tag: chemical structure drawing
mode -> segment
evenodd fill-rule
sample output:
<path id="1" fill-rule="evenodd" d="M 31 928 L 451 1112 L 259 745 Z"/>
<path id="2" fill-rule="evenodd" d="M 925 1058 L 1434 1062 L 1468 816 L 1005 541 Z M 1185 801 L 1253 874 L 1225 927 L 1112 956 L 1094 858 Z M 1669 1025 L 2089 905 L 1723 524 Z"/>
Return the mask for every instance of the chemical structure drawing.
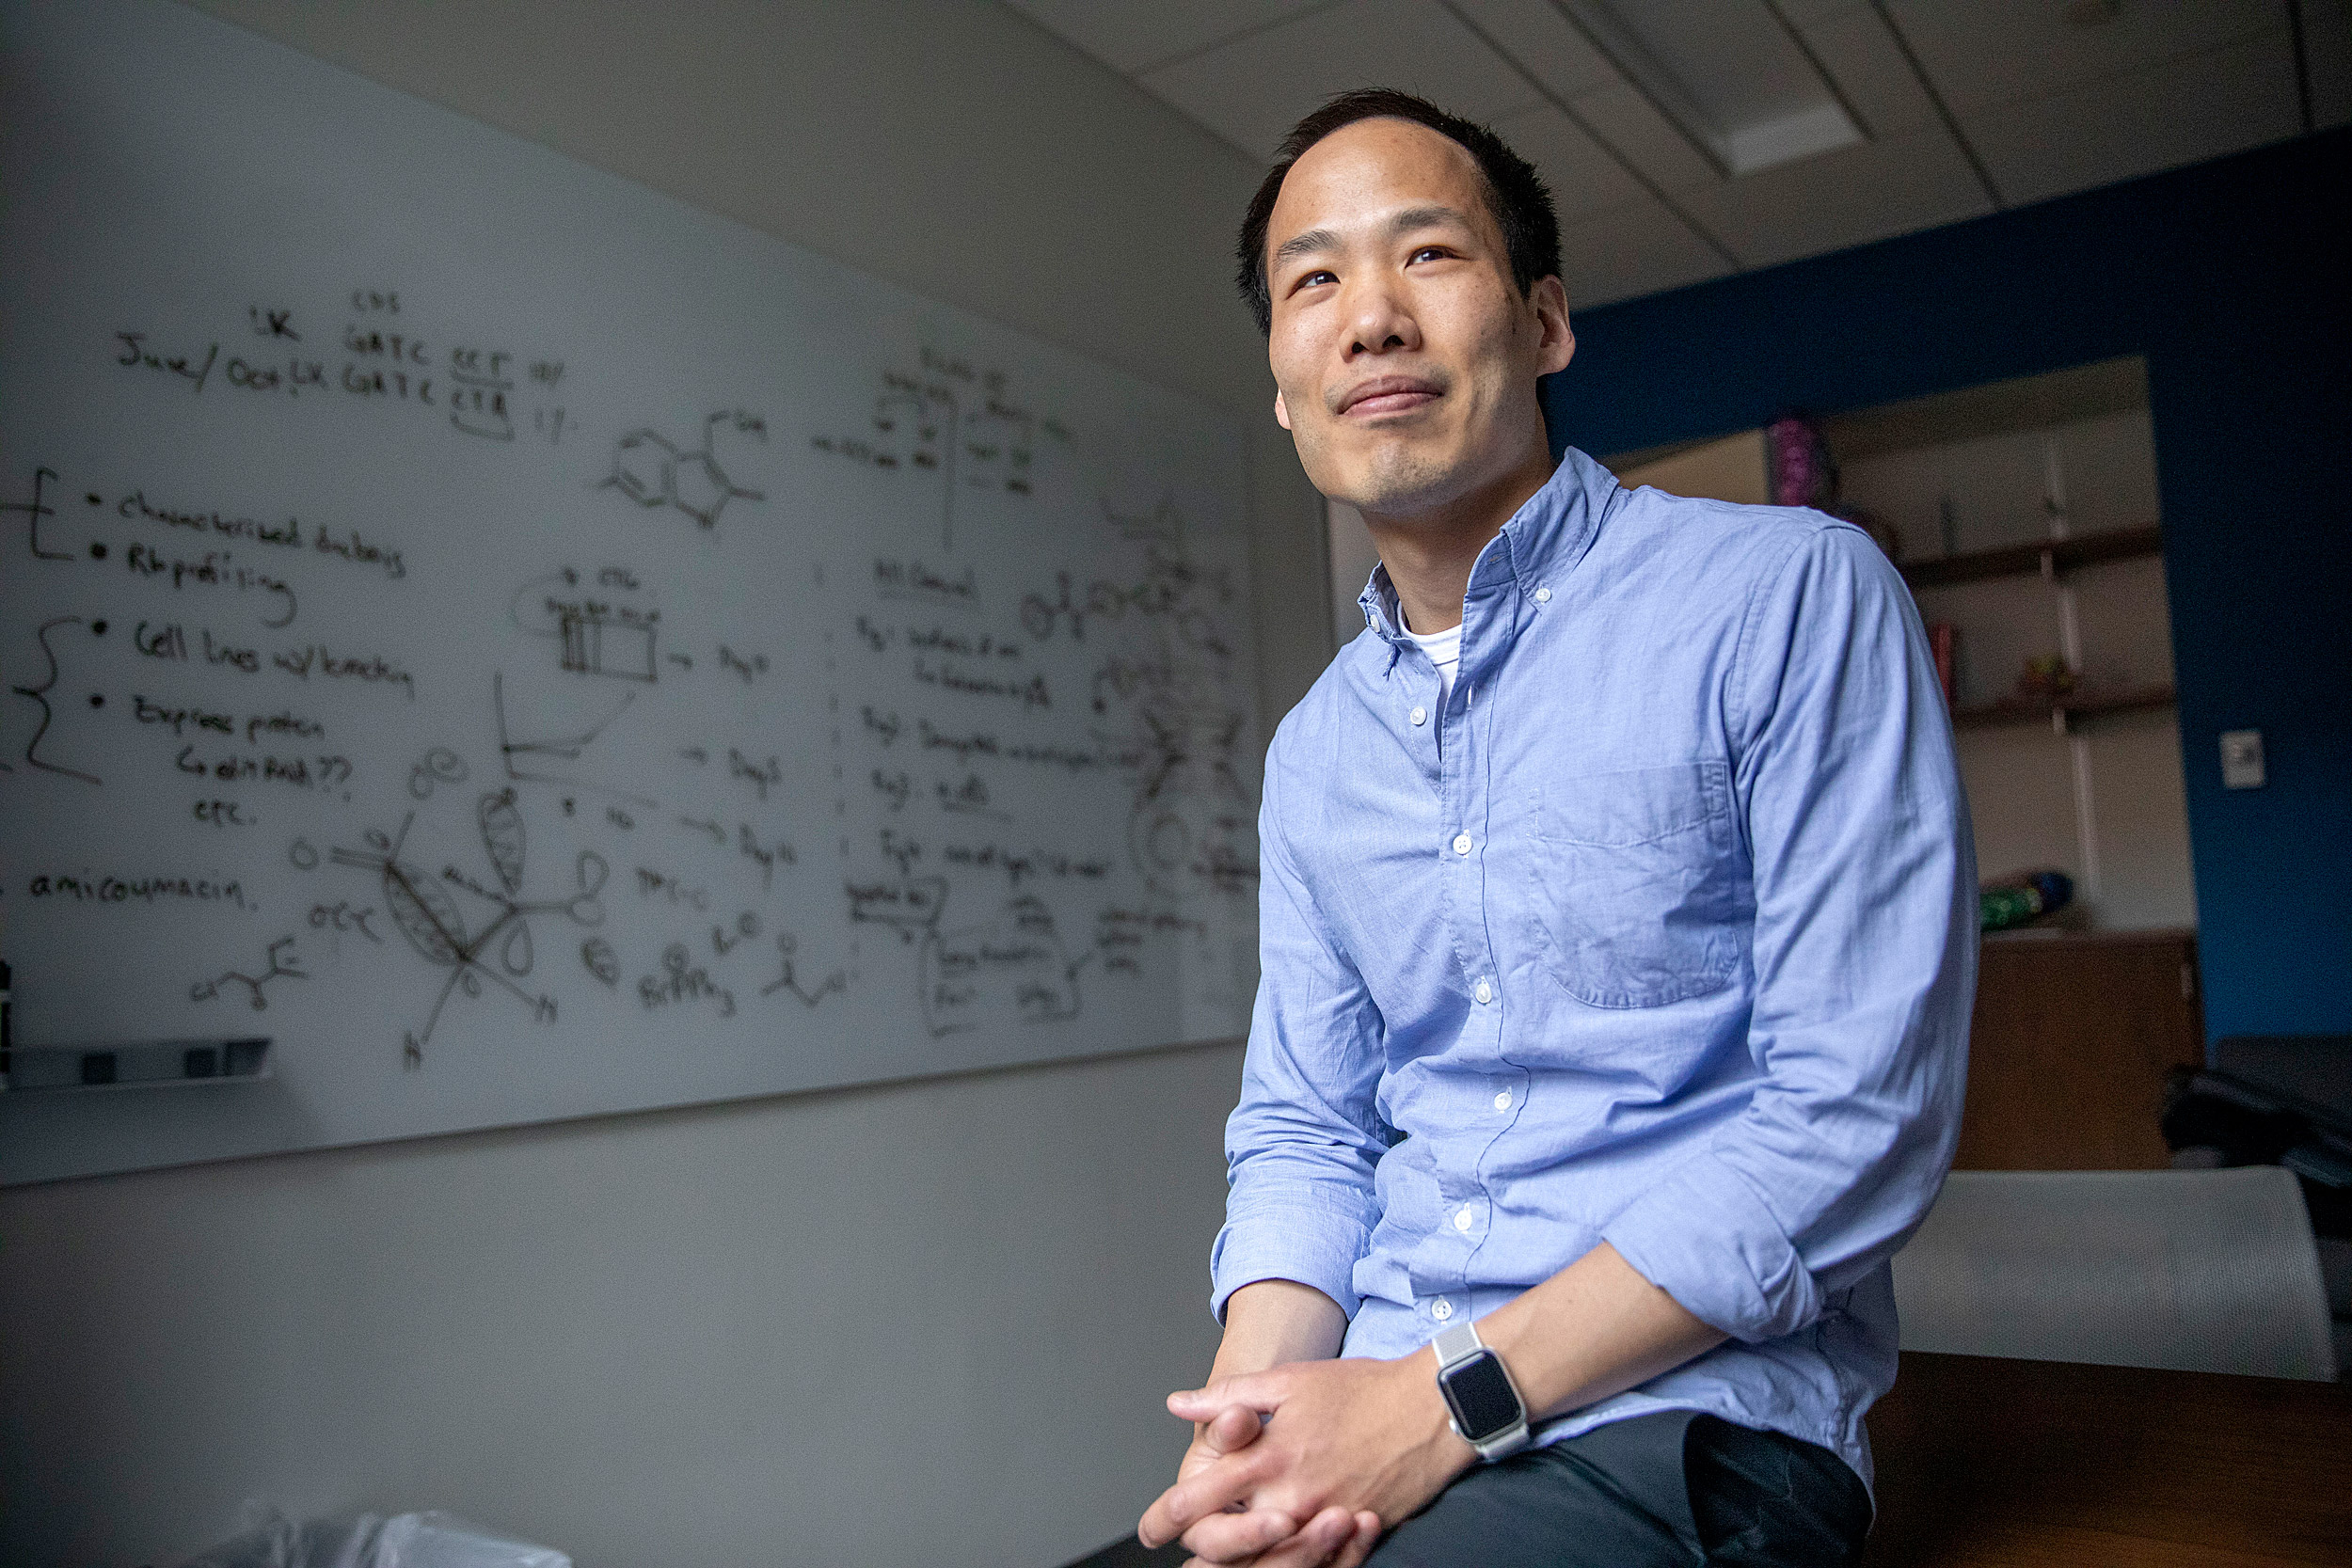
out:
<path id="1" fill-rule="evenodd" d="M 190 988 L 190 1000 L 199 1002 L 216 1000 L 229 987 L 243 986 L 251 1009 L 261 1012 L 268 1008 L 268 988 L 274 981 L 309 978 L 307 973 L 299 967 L 299 955 L 294 951 L 296 939 L 290 935 L 271 942 L 266 949 L 265 965 L 253 974 L 232 970 L 208 979 L 198 979 Z"/>
<path id="2" fill-rule="evenodd" d="M 533 915 L 559 914 L 583 929 L 601 926 L 606 912 L 599 895 L 611 867 L 596 851 L 581 851 L 574 863 L 575 892 L 569 896 L 528 900 L 521 895 L 527 870 L 528 834 L 512 788 L 484 794 L 477 801 L 476 827 L 496 884 L 488 885 L 449 865 L 437 879 L 403 854 L 416 814 L 410 811 L 396 836 L 369 829 L 362 850 L 336 848 L 329 852 L 333 863 L 376 875 L 386 908 L 416 954 L 446 973 L 421 1029 L 404 1036 L 404 1065 L 418 1069 L 453 993 L 482 997 L 485 985 L 497 985 L 531 1008 L 538 1022 L 555 1022 L 555 998 L 527 990 L 517 982 L 531 974 L 536 962 L 530 921 Z M 490 912 L 479 928 L 471 928 L 445 884 L 487 906 Z"/>
<path id="3" fill-rule="evenodd" d="M 778 976 L 762 987 L 760 993 L 764 997 L 782 991 L 792 996 L 812 1010 L 828 997 L 846 992 L 849 981 L 848 971 L 836 968 L 813 986 L 805 984 L 799 978 L 796 969 L 797 939 L 790 931 L 776 936 L 775 944 L 779 955 L 780 970 Z"/>
<path id="4" fill-rule="evenodd" d="M 1219 624 L 1218 611 L 1235 599 L 1231 572 L 1200 566 L 1184 545 L 1182 518 L 1166 499 L 1150 515 L 1123 516 L 1103 502 L 1105 518 L 1121 535 L 1143 545 L 1141 571 L 1131 575 L 1095 577 L 1080 593 L 1070 572 L 1058 572 L 1053 594 L 1033 592 L 1024 596 L 1019 612 L 1025 631 L 1041 642 L 1061 634 L 1083 643 L 1090 623 L 1122 621 L 1130 614 L 1175 634 L 1176 651 L 1216 661 L 1220 667 L 1232 658 L 1232 650 Z M 1097 711 L 1104 709 L 1098 684 Z"/>
<path id="5" fill-rule="evenodd" d="M 740 410 L 715 412 L 705 420 L 699 446 L 688 451 L 650 427 L 630 431 L 615 442 L 611 471 L 598 487 L 614 489 L 644 508 L 670 507 L 693 519 L 704 531 L 715 529 L 729 500 L 764 501 L 765 493 L 736 483 L 714 452 L 714 435 L 724 427 L 764 442 L 766 434 L 764 420 Z"/>
<path id="6" fill-rule="evenodd" d="M 1130 859 L 1154 893 L 1170 897 L 1181 896 L 1186 879 L 1220 895 L 1240 896 L 1254 893 L 1259 876 L 1250 815 L 1237 789 L 1204 795 L 1163 784 L 1139 789 L 1130 814 L 1127 839 Z"/>
<path id="7" fill-rule="evenodd" d="M 1120 626 L 1119 650 L 1105 652 L 1093 672 L 1090 707 L 1109 727 L 1096 733 L 1106 748 L 1136 770 L 1126 839 L 1129 859 L 1153 893 L 1173 898 L 1193 888 L 1231 897 L 1255 890 L 1257 868 L 1248 799 L 1238 767 L 1246 712 L 1227 693 L 1234 654 L 1223 626 L 1237 596 L 1229 570 L 1198 562 L 1185 544 L 1184 518 L 1169 498 L 1146 512 L 1122 515 L 1105 499 L 1102 510 L 1110 528 L 1141 549 L 1140 570 L 1095 576 L 1081 592 L 1070 572 L 1057 573 L 1054 592 L 1028 594 L 1019 610 L 1025 628 L 1041 643 L 1064 636 L 1082 643 L 1099 627 Z"/>

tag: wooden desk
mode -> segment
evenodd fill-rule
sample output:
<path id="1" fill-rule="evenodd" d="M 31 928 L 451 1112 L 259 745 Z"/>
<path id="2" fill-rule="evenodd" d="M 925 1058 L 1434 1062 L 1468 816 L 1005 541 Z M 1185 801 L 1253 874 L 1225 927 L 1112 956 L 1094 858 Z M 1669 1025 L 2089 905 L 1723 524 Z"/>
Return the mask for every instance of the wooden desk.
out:
<path id="1" fill-rule="evenodd" d="M 1868 1416 L 1878 1471 L 1879 1519 L 1864 1560 L 1868 1568 L 2267 1568 L 2287 1564 L 2352 1564 L 2352 1390 L 2340 1385 L 1915 1353 L 1903 1354 L 1897 1387 Z"/>

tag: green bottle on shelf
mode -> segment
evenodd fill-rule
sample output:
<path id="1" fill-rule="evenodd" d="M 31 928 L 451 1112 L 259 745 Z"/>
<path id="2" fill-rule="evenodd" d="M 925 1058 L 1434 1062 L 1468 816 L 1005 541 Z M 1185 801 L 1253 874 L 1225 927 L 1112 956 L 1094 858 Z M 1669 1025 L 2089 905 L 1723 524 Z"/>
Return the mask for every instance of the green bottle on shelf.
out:
<path id="1" fill-rule="evenodd" d="M 1979 889 L 1980 929 L 1988 931 L 2016 927 L 2065 906 L 2073 898 L 2073 882 L 2065 873 L 2052 869 L 2025 874 L 2015 880 Z"/>

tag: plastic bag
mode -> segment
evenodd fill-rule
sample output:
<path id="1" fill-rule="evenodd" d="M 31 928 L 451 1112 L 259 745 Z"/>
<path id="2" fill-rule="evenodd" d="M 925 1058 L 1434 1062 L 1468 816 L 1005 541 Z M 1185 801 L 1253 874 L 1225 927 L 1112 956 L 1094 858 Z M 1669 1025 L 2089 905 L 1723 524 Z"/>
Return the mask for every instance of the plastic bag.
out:
<path id="1" fill-rule="evenodd" d="M 368 1513 L 352 1519 L 294 1522 L 275 1507 L 247 1503 L 242 1533 L 187 1560 L 183 1568 L 572 1568 L 569 1557 L 561 1551 L 504 1537 L 439 1511 L 405 1513 L 389 1519 Z"/>
<path id="2" fill-rule="evenodd" d="M 401 1514 L 385 1522 L 376 1539 L 374 1553 L 360 1568 L 571 1568 L 571 1559 L 563 1552 L 494 1534 L 438 1511 Z"/>

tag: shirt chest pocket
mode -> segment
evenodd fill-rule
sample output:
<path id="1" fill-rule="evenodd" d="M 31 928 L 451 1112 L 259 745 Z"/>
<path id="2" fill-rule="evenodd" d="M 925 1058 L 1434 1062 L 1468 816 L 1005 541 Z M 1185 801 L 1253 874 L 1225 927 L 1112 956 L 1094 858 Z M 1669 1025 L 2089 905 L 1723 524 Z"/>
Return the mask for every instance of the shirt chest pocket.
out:
<path id="1" fill-rule="evenodd" d="M 1538 942 L 1549 971 L 1568 994 L 1593 1006 L 1616 1008 L 1654 1006 L 1710 993 L 1732 982 L 1746 946 L 1752 902 L 1734 822 L 1727 764 L 1705 762 L 1548 780 L 1537 803 L 1533 899 Z"/>

